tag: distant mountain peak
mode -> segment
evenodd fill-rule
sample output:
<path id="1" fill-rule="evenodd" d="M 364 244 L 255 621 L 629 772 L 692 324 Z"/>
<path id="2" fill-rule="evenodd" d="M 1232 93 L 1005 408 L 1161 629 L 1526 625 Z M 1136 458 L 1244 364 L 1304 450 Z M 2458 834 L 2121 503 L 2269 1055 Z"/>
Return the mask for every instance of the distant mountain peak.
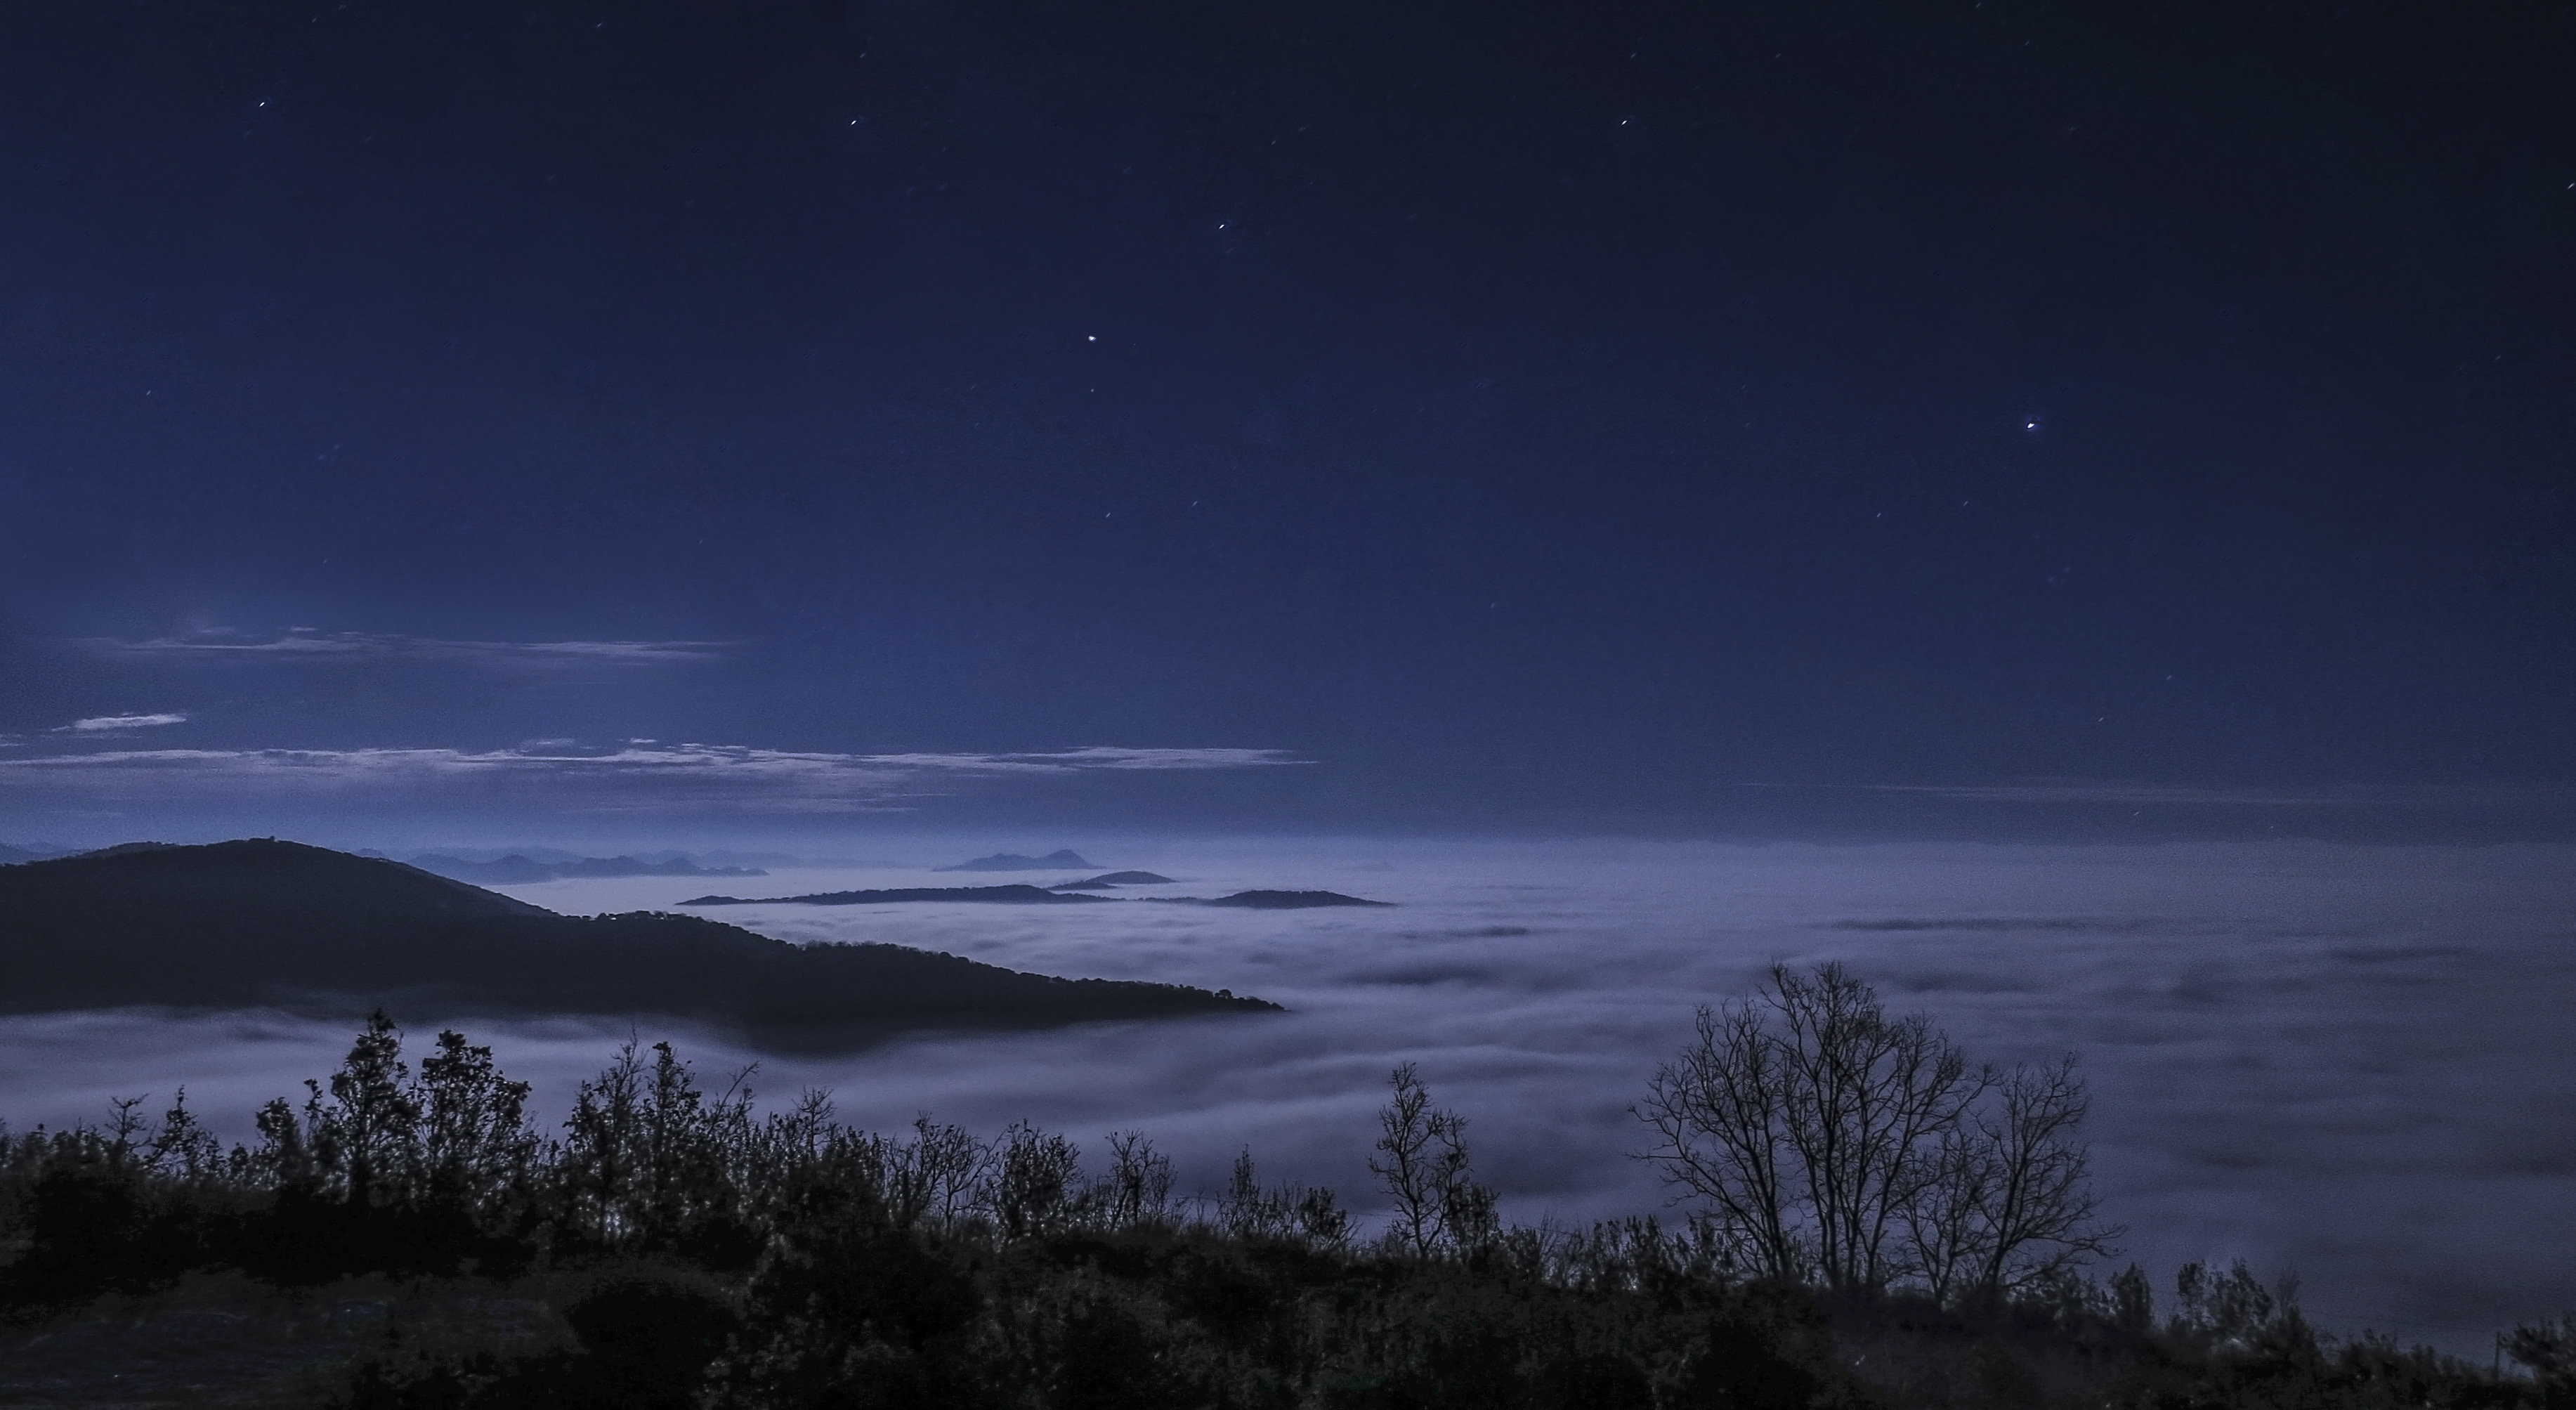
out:
<path id="1" fill-rule="evenodd" d="M 999 853 L 944 867 L 933 869 L 941 872 L 988 871 L 1061 870 L 1071 868 L 1089 869 L 1096 865 L 1069 849 L 1060 849 L 1043 857 L 1036 857 L 1012 853 Z"/>

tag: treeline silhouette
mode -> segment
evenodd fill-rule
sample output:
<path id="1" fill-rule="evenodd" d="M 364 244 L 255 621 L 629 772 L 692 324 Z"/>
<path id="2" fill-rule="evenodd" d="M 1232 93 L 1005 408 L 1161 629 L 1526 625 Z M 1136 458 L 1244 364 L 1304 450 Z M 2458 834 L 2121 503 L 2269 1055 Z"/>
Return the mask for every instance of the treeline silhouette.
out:
<path id="1" fill-rule="evenodd" d="M 1068 1138 L 1023 1123 L 986 1137 L 924 1117 L 890 1135 L 845 1127 L 820 1093 L 763 1112 L 742 1080 L 711 1090 L 667 1044 L 625 1046 L 549 1133 L 528 1117 L 529 1090 L 456 1031 L 441 1032 L 414 1068 L 392 1020 L 376 1014 L 335 1073 L 256 1115 L 257 1140 L 225 1149 L 178 1097 L 157 1120 L 126 1100 L 101 1127 L 0 1137 L 0 1315 L 31 1323 L 217 1267 L 289 1291 L 367 1274 L 496 1291 L 579 1272 L 552 1339 L 470 1348 L 380 1340 L 317 1392 L 348 1407 L 1447 1407 L 2138 1406 L 2560 1407 L 2576 1387 L 2568 1324 L 2520 1328 L 2509 1345 L 2527 1380 L 2373 1337 L 2333 1340 L 2246 1269 L 2185 1268 L 2166 1316 L 2135 1266 L 2100 1284 L 2079 1268 L 2107 1242 L 2082 1191 L 2081 1088 L 2069 1066 L 2002 1074 L 1971 1067 L 1925 1024 L 1887 1016 L 1867 988 L 1831 965 L 1704 1014 L 1697 1043 L 1657 1075 L 1640 1110 L 1653 1150 L 1691 1205 L 1674 1223 L 1641 1217 L 1576 1229 L 1508 1225 L 1476 1170 L 1464 1119 L 1437 1104 L 1413 1067 L 1396 1068 L 1369 1163 L 1390 1213 L 1364 1231 L 1334 1190 L 1265 1180 L 1246 1150 L 1221 1194 L 1180 1197 L 1171 1163 L 1139 1132 L 1114 1134 L 1096 1171 Z"/>
<path id="2" fill-rule="evenodd" d="M 658 1014 L 700 1021 L 774 1050 L 848 1050 L 906 1030 L 1035 1028 L 1090 1021 L 1279 1011 L 1267 1001 L 1160 983 L 1060 978 L 1017 972 L 951 955 L 883 944 L 797 946 L 702 918 L 661 913 L 571 918 L 390 861 L 261 838 L 203 846 L 140 848 L 0 868 L 0 1011 L 31 1012 L 146 1005 L 203 1010 L 265 1006 L 352 1019 L 378 1004 L 440 1014 Z"/>

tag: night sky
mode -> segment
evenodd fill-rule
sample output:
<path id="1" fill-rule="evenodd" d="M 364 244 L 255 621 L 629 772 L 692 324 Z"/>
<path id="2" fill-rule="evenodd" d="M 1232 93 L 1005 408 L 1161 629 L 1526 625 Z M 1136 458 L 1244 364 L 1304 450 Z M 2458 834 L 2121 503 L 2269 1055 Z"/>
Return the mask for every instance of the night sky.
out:
<path id="1" fill-rule="evenodd" d="M 519 836 L 662 817 L 744 827 L 1093 818 L 1140 826 L 1735 832 L 2565 834 L 2576 738 L 2576 10 L 2566 5 L 1777 4 L 22 4 L 0 21 L 0 840 L 100 840 L 433 813 Z"/>

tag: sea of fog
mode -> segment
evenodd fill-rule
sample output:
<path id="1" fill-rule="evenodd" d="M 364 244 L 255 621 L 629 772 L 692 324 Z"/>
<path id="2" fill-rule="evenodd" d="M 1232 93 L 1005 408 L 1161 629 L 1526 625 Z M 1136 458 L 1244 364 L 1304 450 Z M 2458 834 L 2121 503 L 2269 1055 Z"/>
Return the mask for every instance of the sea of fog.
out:
<path id="1" fill-rule="evenodd" d="M 1364 1210 L 1376 1203 L 1364 1165 L 1390 1067 L 1415 1062 L 1440 1103 L 1466 1115 L 1478 1167 L 1514 1220 L 1576 1222 L 1665 1206 L 1629 1104 L 1689 1032 L 1693 1005 L 1747 992 L 1771 965 L 1843 960 L 1900 1010 L 1926 1012 L 1977 1057 L 2006 1063 L 2080 1051 L 2091 1084 L 2097 1184 L 2130 1252 L 2166 1292 L 2183 1260 L 2244 1258 L 2268 1278 L 2295 1271 L 2312 1317 L 2347 1332 L 2366 1325 L 2484 1358 L 2493 1330 L 2576 1304 L 2576 848 L 2416 848 L 2284 842 L 2142 846 L 1789 845 L 1072 839 L 1102 868 L 1150 868 L 1179 882 L 1122 894 L 1219 895 L 1246 888 L 1328 889 L 1397 903 L 1394 908 L 1271 912 L 1158 905 L 737 906 L 708 913 L 790 941 L 890 940 L 1046 974 L 1163 980 L 1261 995 L 1288 1006 L 1287 1015 L 1101 1026 L 1029 1035 L 922 1038 L 835 1060 L 764 1058 L 666 1023 L 638 1023 L 644 1041 L 668 1037 L 718 1086 L 757 1057 L 764 1099 L 826 1087 L 845 1121 L 894 1128 L 924 1111 L 989 1132 L 1022 1118 L 1084 1138 L 1141 1128 L 1178 1161 L 1184 1185 L 1213 1190 L 1247 1146 L 1265 1178 L 1330 1183 Z M 99 1118 L 112 1094 L 166 1096 L 176 1084 L 229 1137 L 247 1135 L 249 1110 L 334 1066 L 348 1030 L 258 1014 L 178 1021 L 124 1012 L 0 1020 L 0 1111 L 15 1127 Z M 762 878 L 563 881 L 506 889 L 565 913 L 662 908 L 710 889 L 745 895 L 1067 878 L 856 866 L 783 870 Z M 489 1025 L 475 1032 L 553 1113 L 628 1035 L 628 1026 L 566 1021 Z"/>

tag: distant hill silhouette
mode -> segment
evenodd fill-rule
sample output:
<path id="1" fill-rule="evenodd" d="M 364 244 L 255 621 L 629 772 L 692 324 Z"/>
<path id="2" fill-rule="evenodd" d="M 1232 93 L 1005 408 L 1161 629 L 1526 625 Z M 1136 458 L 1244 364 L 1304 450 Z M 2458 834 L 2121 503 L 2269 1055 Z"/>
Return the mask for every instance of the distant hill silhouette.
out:
<path id="1" fill-rule="evenodd" d="M 881 944 L 796 946 L 700 917 L 655 913 L 572 918 L 399 863 L 266 839 L 30 861 L 0 869 L 0 1013 L 136 1006 L 205 1010 L 260 1006 L 341 1019 L 381 1005 L 413 1022 L 474 1015 L 657 1014 L 702 1021 L 773 1049 L 846 1051 L 906 1030 L 1047 1027 L 1083 1021 L 1269 1011 L 1277 1005 L 1173 985 L 1028 975 L 943 954 Z"/>
<path id="2" fill-rule="evenodd" d="M 707 895 L 676 903 L 689 906 L 764 904 L 865 905 L 911 902 L 950 902 L 1032 904 L 1144 902 L 1155 904 L 1185 904 L 1254 909 L 1295 909 L 1338 906 L 1387 906 L 1395 904 L 1358 898 L 1327 891 L 1250 890 L 1220 898 L 1180 897 L 1113 898 L 1024 885 L 1005 885 L 985 887 L 880 889 L 761 898 Z"/>
<path id="3" fill-rule="evenodd" d="M 480 884 L 522 884 L 562 879 L 591 879 L 648 876 L 697 877 L 757 877 L 769 874 L 762 869 L 730 866 L 702 867 L 684 857 L 655 863 L 627 855 L 613 858 L 574 857 L 568 860 L 545 861 L 514 853 L 489 861 L 478 861 L 442 854 L 425 854 L 408 859 L 409 865 L 450 878 Z"/>
<path id="4" fill-rule="evenodd" d="M 969 902 L 1019 904 L 1052 904 L 1102 902 L 1111 898 L 1082 895 L 1066 895 L 1026 884 L 981 887 L 860 890 L 766 898 L 746 898 L 711 894 L 676 903 L 689 906 L 789 903 L 816 905 L 859 905 L 910 902 Z"/>
<path id="5" fill-rule="evenodd" d="M 1001 853 L 975 859 L 963 863 L 933 869 L 940 872 L 987 871 L 1063 870 L 1073 868 L 1089 868 L 1095 865 L 1068 849 L 1062 849 L 1042 857 L 1032 857 L 1019 854 Z"/>
<path id="6" fill-rule="evenodd" d="M 1120 871 L 1078 880 L 1056 883 L 1046 889 L 1053 891 L 1106 889 L 1126 885 L 1170 884 L 1174 879 L 1143 871 Z"/>
<path id="7" fill-rule="evenodd" d="M 1203 905 L 1255 909 L 1295 909 L 1343 906 L 1379 907 L 1395 904 L 1353 897 L 1328 891 L 1251 890 L 1198 902 Z M 1164 898 L 1142 898 L 1156 901 Z"/>

